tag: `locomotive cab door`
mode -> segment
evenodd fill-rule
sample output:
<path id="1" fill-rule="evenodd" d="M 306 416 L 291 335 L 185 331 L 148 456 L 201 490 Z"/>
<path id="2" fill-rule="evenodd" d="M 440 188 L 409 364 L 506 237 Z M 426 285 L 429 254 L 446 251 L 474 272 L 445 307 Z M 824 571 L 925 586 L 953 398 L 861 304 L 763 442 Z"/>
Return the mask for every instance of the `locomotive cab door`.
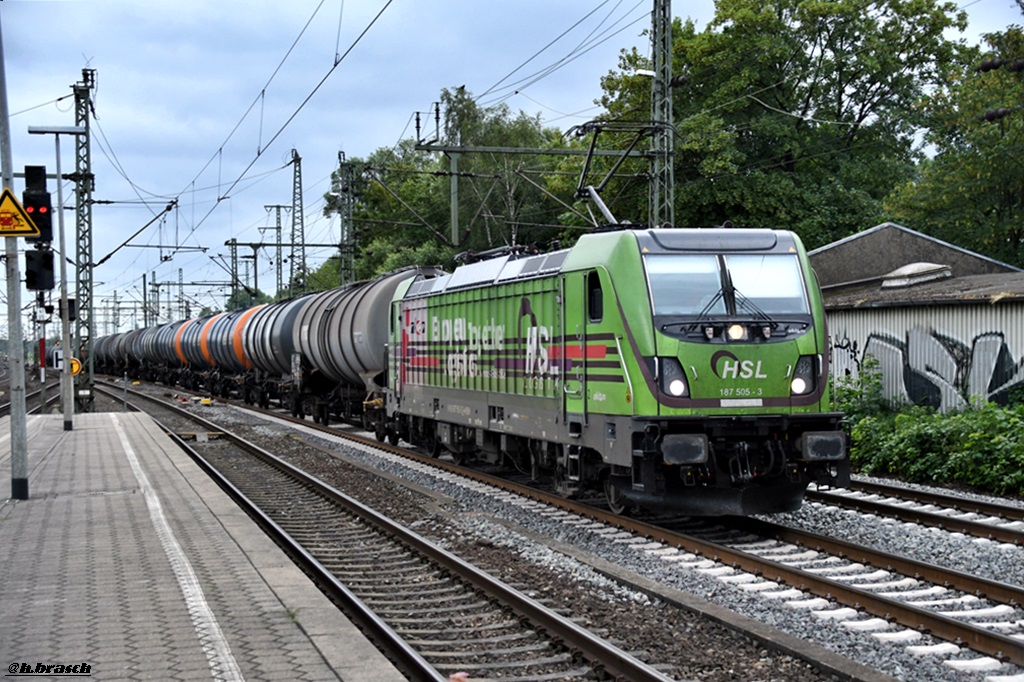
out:
<path id="1" fill-rule="evenodd" d="M 571 438 L 582 437 L 588 418 L 587 356 L 588 328 L 595 320 L 600 321 L 602 307 L 599 274 L 595 270 L 582 273 L 572 273 L 563 280 L 562 330 L 564 334 L 561 355 L 567 428 Z"/>

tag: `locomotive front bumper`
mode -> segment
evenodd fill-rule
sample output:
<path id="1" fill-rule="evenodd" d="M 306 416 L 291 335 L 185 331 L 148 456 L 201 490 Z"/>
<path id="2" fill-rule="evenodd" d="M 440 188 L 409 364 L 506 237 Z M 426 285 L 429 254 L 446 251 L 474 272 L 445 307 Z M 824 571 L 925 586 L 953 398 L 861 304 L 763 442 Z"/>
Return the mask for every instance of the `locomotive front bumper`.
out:
<path id="1" fill-rule="evenodd" d="M 813 461 L 837 461 L 842 460 L 847 456 L 846 437 L 845 433 L 841 431 L 819 431 L 815 432 L 804 432 L 796 441 L 797 448 L 804 460 Z"/>
<path id="2" fill-rule="evenodd" d="M 670 465 L 683 465 L 702 464 L 707 462 L 709 453 L 708 437 L 704 434 L 670 434 L 663 437 L 661 445 L 661 449 L 664 463 Z"/>
<path id="3" fill-rule="evenodd" d="M 707 463 L 709 455 L 709 440 L 706 434 L 668 434 L 663 437 L 661 444 L 662 459 L 666 465 L 690 465 Z M 815 431 L 802 433 L 796 440 L 796 448 L 800 455 L 800 459 L 807 461 L 842 461 L 847 455 L 847 443 L 845 434 L 841 431 Z"/>

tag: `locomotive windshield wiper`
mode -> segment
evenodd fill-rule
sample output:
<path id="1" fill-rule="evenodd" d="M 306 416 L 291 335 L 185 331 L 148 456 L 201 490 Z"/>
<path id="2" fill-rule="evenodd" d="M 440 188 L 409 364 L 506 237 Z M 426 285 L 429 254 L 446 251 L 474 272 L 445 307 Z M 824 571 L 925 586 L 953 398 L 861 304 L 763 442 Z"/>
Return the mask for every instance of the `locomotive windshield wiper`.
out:
<path id="1" fill-rule="evenodd" d="M 705 321 L 710 319 L 710 312 L 720 299 L 721 300 L 724 296 L 724 292 L 721 287 L 717 292 L 698 314 L 696 318 L 686 329 L 688 333 L 693 331 L 701 325 Z"/>
<path id="2" fill-rule="evenodd" d="M 734 290 L 736 306 L 736 312 L 743 308 L 752 313 L 755 317 L 765 321 L 773 330 L 778 327 L 778 323 L 752 301 L 738 291 Z"/>

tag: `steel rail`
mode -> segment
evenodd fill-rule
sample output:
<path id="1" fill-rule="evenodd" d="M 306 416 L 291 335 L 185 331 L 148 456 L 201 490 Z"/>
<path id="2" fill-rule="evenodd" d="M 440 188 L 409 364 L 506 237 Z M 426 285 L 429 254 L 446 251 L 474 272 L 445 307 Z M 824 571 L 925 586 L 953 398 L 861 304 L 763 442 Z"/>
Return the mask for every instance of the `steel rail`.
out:
<path id="1" fill-rule="evenodd" d="M 966 512 L 971 512 L 1017 520 L 1024 520 L 1024 505 L 1018 506 L 964 497 L 946 493 L 927 491 L 875 482 L 861 481 L 852 481 L 849 488 L 857 491 L 915 501 L 924 504 L 932 504 L 949 507 Z"/>
<path id="2" fill-rule="evenodd" d="M 819 491 L 806 492 L 805 498 L 828 504 L 867 513 L 917 523 L 924 526 L 939 528 L 951 532 L 959 532 L 978 537 L 1019 545 L 1024 544 L 1024 530 L 1004 527 L 972 520 L 960 519 L 937 513 L 899 506 L 883 502 L 853 497 L 833 492 Z"/>
<path id="3" fill-rule="evenodd" d="M 1005 604 L 1018 607 L 1024 605 L 1024 588 L 999 581 L 992 580 L 945 568 L 935 566 L 916 560 L 875 550 L 871 548 L 754 518 L 743 518 L 735 521 L 731 526 L 790 543 L 840 556 L 851 561 L 866 564 L 921 579 Z"/>
<path id="4" fill-rule="evenodd" d="M 616 678 L 640 682 L 669 682 L 671 678 L 529 597 L 374 510 L 267 451 L 227 431 L 219 425 L 157 398 L 135 391 L 130 392 L 172 410 L 212 431 L 220 432 L 226 438 L 273 466 L 323 494 L 404 543 L 476 588 L 505 604 L 534 624 L 546 630 L 551 637 L 578 651 L 600 671 Z M 296 544 L 304 563 L 309 560 L 343 591 L 347 604 L 350 599 L 360 614 L 367 611 L 374 624 L 384 628 L 426 666 L 426 662 L 352 593 L 339 583 L 307 552 Z M 213 473 L 215 479 L 228 485 L 229 494 L 245 500 L 246 508 L 252 505 L 246 497 L 218 473 Z M 267 517 L 268 527 L 288 538 L 290 544 L 295 542 L 275 523 Z M 210 473 L 216 471 L 204 462 L 201 466 Z M 324 429 L 337 435 L 336 430 Z M 372 442 L 377 448 L 383 444 Z M 384 448 L 393 452 L 397 448 Z"/>
<path id="5" fill-rule="evenodd" d="M 449 462 L 385 444 L 374 440 L 266 410 L 247 406 L 250 410 L 340 437 L 354 440 L 434 467 L 479 481 L 609 525 L 618 527 L 743 570 L 770 580 L 776 580 L 914 629 L 930 633 L 941 639 L 963 644 L 976 651 L 1024 666 L 1024 645 L 1011 637 L 907 603 L 870 592 L 836 580 L 781 565 L 776 562 L 636 519 L 621 516 L 605 510 Z M 889 557 L 889 563 L 903 557 Z"/>
<path id="6" fill-rule="evenodd" d="M 914 629 L 926 631 L 942 639 L 963 644 L 976 651 L 1024 666 L 1024 645 L 1011 637 L 910 604 L 876 594 L 836 580 L 781 565 L 773 561 L 722 545 L 680 533 L 526 486 L 489 474 L 399 448 L 388 446 L 371 439 L 288 417 L 285 421 L 295 421 L 308 427 L 360 442 L 539 501 L 658 541 L 744 570 L 770 580 L 777 580 L 785 583 Z M 965 574 L 963 585 L 974 585 L 972 591 L 982 590 L 994 599 L 1000 594 L 1012 605 L 1015 599 L 1014 588 L 978 578 L 972 583 Z M 914 566 L 921 565 L 909 558 L 879 554 L 877 565 L 895 567 L 899 561 Z M 836 547 L 845 556 L 852 554 L 868 557 L 874 550 L 849 544 Z M 278 418 L 285 418 L 279 414 L 266 410 L 256 410 Z"/>
<path id="7" fill-rule="evenodd" d="M 370 638 L 381 646 L 403 672 L 413 679 L 443 682 L 448 679 L 439 673 L 381 619 L 301 545 L 198 452 L 157 420 L 157 425 L 259 525 L 335 602 L 341 604 L 346 614 L 363 631 L 369 633 Z M 130 391 L 137 397 L 145 399 L 198 424 L 212 432 L 219 432 L 236 445 L 261 458 L 265 455 L 275 459 L 273 455 L 223 430 L 220 426 L 170 403 L 140 392 Z M 117 400 L 122 399 L 97 385 L 94 390 Z M 127 403 L 132 409 L 143 411 L 138 405 Z"/>
<path id="8" fill-rule="evenodd" d="M 49 390 L 58 388 L 60 384 L 56 384 L 51 385 L 47 385 L 48 394 L 47 401 L 47 405 L 51 404 L 57 401 L 60 396 L 55 391 L 50 395 Z M 38 389 L 25 395 L 26 404 L 39 397 L 42 391 Z M 10 414 L 10 402 L 0 403 L 0 416 L 4 416 Z M 31 413 L 39 410 L 41 406 L 30 408 L 26 410 Z"/>

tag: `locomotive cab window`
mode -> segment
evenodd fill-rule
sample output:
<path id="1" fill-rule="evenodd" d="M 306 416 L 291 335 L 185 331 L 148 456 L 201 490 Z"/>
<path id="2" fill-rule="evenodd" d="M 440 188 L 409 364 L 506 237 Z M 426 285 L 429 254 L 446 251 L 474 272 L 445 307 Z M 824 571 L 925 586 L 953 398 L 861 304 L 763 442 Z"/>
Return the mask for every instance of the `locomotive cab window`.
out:
<path id="1" fill-rule="evenodd" d="M 598 273 L 595 271 L 588 274 L 587 278 L 588 304 L 588 318 L 590 322 L 600 322 L 603 318 L 603 294 Z"/>
<path id="2" fill-rule="evenodd" d="M 724 299 L 719 295 L 722 285 L 717 257 L 713 255 L 648 255 L 645 260 L 655 315 L 697 315 L 703 312 L 712 315 L 722 315 L 726 313 Z"/>
<path id="3" fill-rule="evenodd" d="M 809 314 L 809 308 L 797 256 L 784 254 L 774 255 L 744 255 L 726 255 L 725 260 L 734 288 L 766 314 Z"/>
<path id="4" fill-rule="evenodd" d="M 655 315 L 690 316 L 732 315 L 751 311 L 749 304 L 766 314 L 810 314 L 798 258 L 789 254 L 728 254 L 723 257 L 715 255 L 659 254 L 645 256 L 645 262 Z M 731 283 L 736 295 L 737 310 L 727 310 L 727 302 L 731 297 L 723 295 L 726 282 Z"/>

